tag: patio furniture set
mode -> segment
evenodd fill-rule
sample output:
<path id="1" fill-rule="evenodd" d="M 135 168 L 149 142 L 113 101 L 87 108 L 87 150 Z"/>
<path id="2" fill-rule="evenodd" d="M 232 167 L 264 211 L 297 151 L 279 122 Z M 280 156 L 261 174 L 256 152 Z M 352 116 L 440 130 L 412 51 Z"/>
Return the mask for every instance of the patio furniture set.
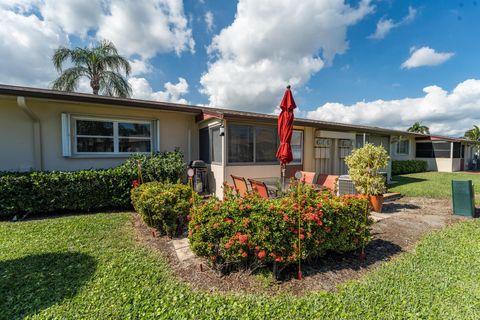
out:
<path id="1" fill-rule="evenodd" d="M 233 182 L 233 187 L 240 196 L 244 196 L 247 192 L 254 191 L 264 198 L 273 198 L 281 196 L 281 189 L 285 190 L 288 186 L 289 182 L 284 183 L 278 178 L 267 178 L 247 179 L 243 177 L 231 175 Z M 299 180 L 314 187 L 317 191 L 326 190 L 330 190 L 333 194 L 336 190 L 338 176 L 334 175 L 318 174 L 314 172 L 300 171 L 301 177 Z M 296 175 L 298 177 L 298 171 Z"/>

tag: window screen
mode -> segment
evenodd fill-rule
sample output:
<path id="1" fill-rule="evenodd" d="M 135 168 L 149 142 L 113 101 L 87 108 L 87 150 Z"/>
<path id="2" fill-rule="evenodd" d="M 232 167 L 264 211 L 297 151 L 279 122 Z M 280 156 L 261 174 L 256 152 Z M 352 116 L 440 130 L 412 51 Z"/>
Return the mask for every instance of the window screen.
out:
<path id="1" fill-rule="evenodd" d="M 222 163 L 222 138 L 220 135 L 220 127 L 218 126 L 213 128 L 212 128 L 210 133 L 211 137 L 212 153 L 211 151 L 212 162 L 221 163 Z"/>
<path id="2" fill-rule="evenodd" d="M 254 131 L 252 126 L 242 125 L 237 125 L 233 124 L 228 127 L 228 161 L 232 163 L 253 162 L 254 160 Z"/>

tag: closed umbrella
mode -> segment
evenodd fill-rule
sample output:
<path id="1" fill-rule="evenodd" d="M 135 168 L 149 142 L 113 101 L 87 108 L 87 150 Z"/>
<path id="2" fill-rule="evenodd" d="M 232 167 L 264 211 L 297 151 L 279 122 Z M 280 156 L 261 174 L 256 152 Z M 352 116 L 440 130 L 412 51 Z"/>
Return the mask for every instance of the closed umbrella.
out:
<path id="1" fill-rule="evenodd" d="M 281 110 L 278 120 L 278 132 L 280 140 L 280 145 L 276 155 L 280 162 L 282 167 L 281 171 L 282 179 L 282 185 L 285 186 L 285 178 L 286 164 L 290 163 L 293 159 L 291 144 L 291 140 L 293 132 L 293 126 L 294 116 L 293 112 L 296 106 L 292 93 L 290 89 L 290 85 L 288 85 L 285 92 L 283 99 L 280 105 Z M 299 208 L 298 223 L 298 280 L 302 279 L 301 264 L 301 221 L 300 210 Z"/>
<path id="2" fill-rule="evenodd" d="M 280 105 L 281 110 L 282 110 L 278 118 L 278 132 L 280 140 L 280 145 L 277 151 L 276 156 L 279 160 L 282 167 L 281 173 L 282 179 L 282 184 L 285 185 L 285 174 L 286 164 L 290 163 L 293 159 L 291 144 L 291 140 L 293 131 L 293 126 L 294 116 L 293 111 L 296 107 L 296 105 L 292 93 L 290 89 L 290 85 L 288 85 L 285 92 L 284 96 Z"/>

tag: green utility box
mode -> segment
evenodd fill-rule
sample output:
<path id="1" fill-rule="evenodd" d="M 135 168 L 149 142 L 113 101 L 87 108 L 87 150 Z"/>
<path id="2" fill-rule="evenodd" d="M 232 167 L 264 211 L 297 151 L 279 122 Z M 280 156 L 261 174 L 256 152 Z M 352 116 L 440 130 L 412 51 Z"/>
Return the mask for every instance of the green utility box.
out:
<path id="1" fill-rule="evenodd" d="M 473 217 L 475 216 L 475 209 L 474 190 L 473 185 L 471 180 L 462 181 L 458 180 L 452 180 L 452 191 L 453 213 L 459 215 Z"/>

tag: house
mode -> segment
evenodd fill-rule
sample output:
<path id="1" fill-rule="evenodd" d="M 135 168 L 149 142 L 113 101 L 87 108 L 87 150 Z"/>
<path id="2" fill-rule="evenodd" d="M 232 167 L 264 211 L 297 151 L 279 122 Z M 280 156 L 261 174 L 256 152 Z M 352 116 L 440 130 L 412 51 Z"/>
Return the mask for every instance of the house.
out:
<path id="1" fill-rule="evenodd" d="M 252 178 L 280 177 L 280 166 L 275 156 L 278 145 L 277 128 L 277 117 L 272 115 L 170 103 L 61 92 L 49 90 L 5 85 L 0 85 L 0 148 L 0 171 L 57 170 L 71 170 L 112 167 L 121 164 L 131 153 L 165 151 L 178 149 L 184 153 L 186 162 L 200 158 L 208 164 L 210 190 L 221 196 L 223 182 L 231 183 L 230 174 Z M 393 159 L 426 159 L 430 170 L 445 171 L 456 171 L 465 169 L 473 156 L 470 144 L 464 140 L 432 136 L 382 128 L 303 119 L 296 118 L 292 142 L 294 160 L 287 168 L 287 175 L 292 176 L 296 170 L 314 171 L 318 173 L 342 175 L 348 172 L 343 158 L 355 148 L 363 146 L 367 142 L 384 146 Z M 384 170 L 390 180 L 391 164 Z"/>

